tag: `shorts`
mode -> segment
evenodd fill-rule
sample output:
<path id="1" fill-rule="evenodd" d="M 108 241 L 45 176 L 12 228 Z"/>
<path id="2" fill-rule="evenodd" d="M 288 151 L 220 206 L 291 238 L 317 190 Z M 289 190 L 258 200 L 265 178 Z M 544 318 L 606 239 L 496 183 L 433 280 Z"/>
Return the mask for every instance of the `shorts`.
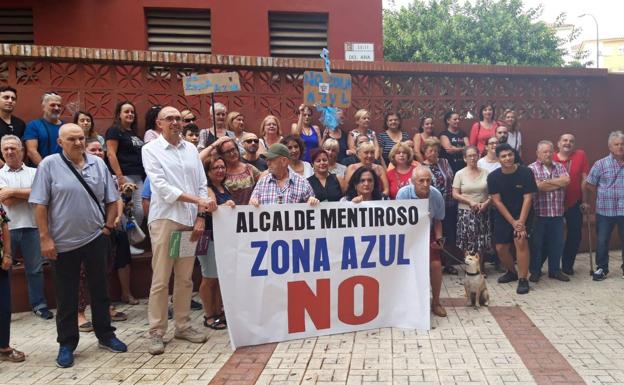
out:
<path id="1" fill-rule="evenodd" d="M 206 255 L 198 255 L 197 258 L 200 264 L 202 277 L 205 278 L 218 278 L 217 271 L 215 252 L 214 242 L 211 241 L 208 246 L 208 251 Z"/>
<path id="2" fill-rule="evenodd" d="M 501 216 L 495 213 L 494 218 L 492 235 L 493 243 L 496 244 L 509 244 L 514 242 L 514 230 L 512 225 L 508 222 Z"/>

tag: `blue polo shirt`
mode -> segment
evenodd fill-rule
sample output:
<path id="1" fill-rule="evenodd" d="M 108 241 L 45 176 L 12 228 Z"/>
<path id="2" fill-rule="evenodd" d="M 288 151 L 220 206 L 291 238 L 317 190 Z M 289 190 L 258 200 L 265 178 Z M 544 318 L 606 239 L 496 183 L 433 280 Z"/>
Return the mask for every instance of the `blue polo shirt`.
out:
<path id="1" fill-rule="evenodd" d="M 57 125 L 51 123 L 42 118 L 31 121 L 27 125 L 22 139 L 26 142 L 33 139 L 38 141 L 37 150 L 43 159 L 44 158 L 52 154 L 60 153 L 61 149 L 57 142 L 59 130 L 63 122 Z"/>
<path id="2" fill-rule="evenodd" d="M 432 219 L 443 220 L 445 216 L 445 204 L 444 199 L 441 193 L 434 187 L 430 186 L 429 199 L 429 212 Z M 410 183 L 409 185 L 404 186 L 400 188 L 396 196 L 396 200 L 421 199 L 416 194 L 414 186 Z"/>

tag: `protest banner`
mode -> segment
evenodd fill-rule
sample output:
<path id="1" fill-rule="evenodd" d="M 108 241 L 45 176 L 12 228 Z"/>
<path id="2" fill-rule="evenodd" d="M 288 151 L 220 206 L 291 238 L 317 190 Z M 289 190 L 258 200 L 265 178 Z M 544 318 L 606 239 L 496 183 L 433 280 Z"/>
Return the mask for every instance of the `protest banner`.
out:
<path id="1" fill-rule="evenodd" d="M 351 88 L 352 86 L 350 74 L 330 74 L 326 72 L 304 71 L 303 92 L 304 104 L 309 105 L 324 106 L 346 108 L 350 107 L 351 97 Z"/>
<path id="2" fill-rule="evenodd" d="M 430 223 L 427 200 L 321 203 L 314 207 L 304 204 L 266 205 L 256 209 L 252 206 L 238 206 L 234 209 L 222 207 L 212 214 L 218 273 L 232 346 L 236 347 L 383 327 L 396 327 L 426 330 L 430 328 L 429 271 L 429 239 Z"/>
<path id="3" fill-rule="evenodd" d="M 195 74 L 183 77 L 183 89 L 185 95 L 195 95 L 240 91 L 240 86 L 239 77 L 237 72 L 229 72 L 225 73 L 212 73 L 199 75 Z"/>

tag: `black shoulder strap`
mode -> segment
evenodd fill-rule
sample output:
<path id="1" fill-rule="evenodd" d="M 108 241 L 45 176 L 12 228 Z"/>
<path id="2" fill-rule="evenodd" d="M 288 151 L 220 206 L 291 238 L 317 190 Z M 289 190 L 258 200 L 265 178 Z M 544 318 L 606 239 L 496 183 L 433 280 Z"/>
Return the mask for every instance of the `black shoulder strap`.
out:
<path id="1" fill-rule="evenodd" d="M 106 216 L 104 211 L 101 206 L 95 194 L 75 168 L 65 156 L 62 152 L 59 155 L 81 184 L 95 202 L 98 208 L 102 215 L 104 220 L 106 220 Z"/>

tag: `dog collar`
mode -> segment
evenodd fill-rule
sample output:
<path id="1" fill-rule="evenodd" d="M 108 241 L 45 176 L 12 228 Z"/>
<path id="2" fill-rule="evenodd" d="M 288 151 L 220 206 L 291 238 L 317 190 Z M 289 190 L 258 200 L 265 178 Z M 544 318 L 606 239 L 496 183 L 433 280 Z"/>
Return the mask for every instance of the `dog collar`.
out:
<path id="1" fill-rule="evenodd" d="M 469 276 L 474 276 L 482 274 L 480 272 L 472 273 L 466 272 L 465 274 Z"/>

